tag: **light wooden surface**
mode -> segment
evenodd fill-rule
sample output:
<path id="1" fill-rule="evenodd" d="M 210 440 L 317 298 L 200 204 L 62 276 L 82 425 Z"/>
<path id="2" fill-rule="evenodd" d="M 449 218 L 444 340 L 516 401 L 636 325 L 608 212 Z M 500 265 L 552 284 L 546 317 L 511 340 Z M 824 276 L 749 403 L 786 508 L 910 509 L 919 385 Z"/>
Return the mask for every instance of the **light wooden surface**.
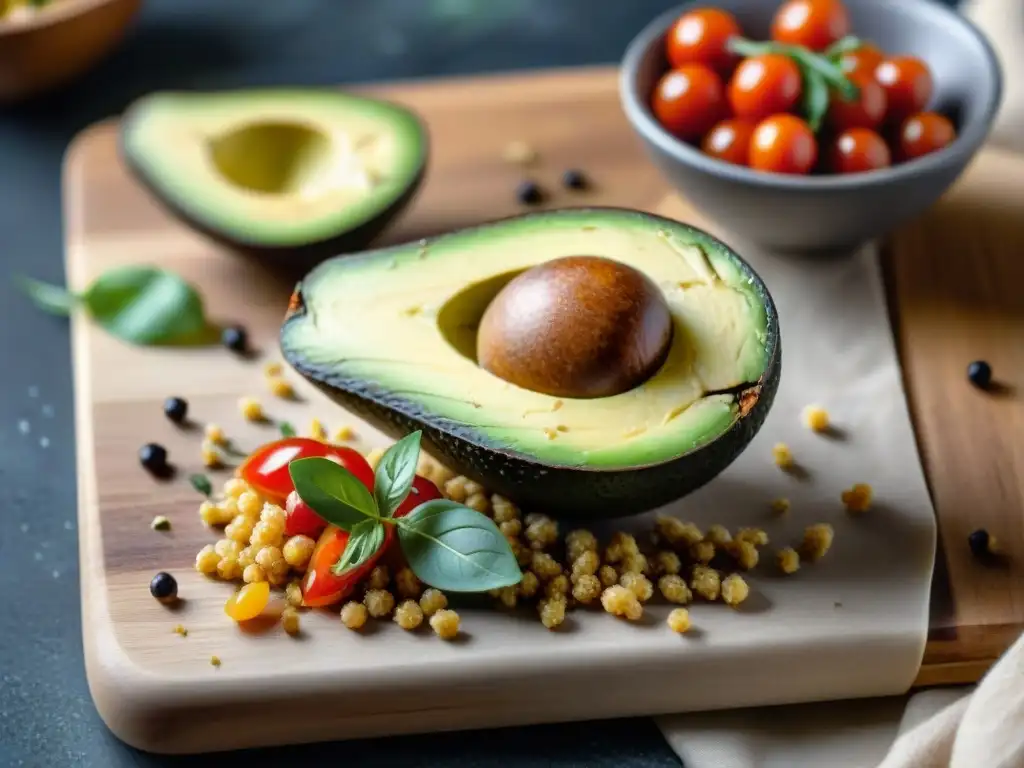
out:
<path id="1" fill-rule="evenodd" d="M 474 631 L 456 645 L 388 631 L 386 644 L 324 627 L 329 615 L 303 614 L 306 636 L 294 641 L 276 629 L 271 638 L 235 632 L 220 610 L 229 588 L 202 578 L 189 569 L 196 550 L 212 540 L 194 512 L 199 499 L 183 480 L 155 487 L 134 459 L 139 444 L 154 439 L 166 444 L 182 475 L 198 470 L 198 435 L 171 428 L 158 406 L 169 393 L 187 397 L 196 420 L 216 419 L 245 447 L 275 434 L 243 422 L 234 403 L 240 394 L 263 394 L 259 362 L 239 360 L 218 349 L 181 353 L 127 348 L 78 320 L 74 325 L 84 639 L 91 688 L 102 716 L 122 738 L 151 750 L 180 752 L 426 729 L 431 730 L 680 710 L 679 687 L 664 684 L 675 652 L 647 633 L 604 620 L 600 636 L 584 632 L 570 642 L 504 616 L 474 619 Z M 950 578 L 937 578 L 934 627 L 919 680 L 922 685 L 974 680 L 1024 626 L 1019 559 L 1002 569 L 981 567 L 966 550 L 966 532 L 985 525 L 1016 555 L 1022 555 L 1022 407 L 1014 396 L 983 396 L 964 384 L 964 367 L 975 356 L 989 359 L 998 375 L 1021 375 L 1024 352 L 1024 302 L 1019 297 L 1023 228 L 1003 206 L 1024 197 L 1024 160 L 988 156 L 932 215 L 894 238 L 889 256 L 909 391 L 944 540 L 941 562 Z M 420 110 L 436 140 L 424 192 L 381 242 L 405 241 L 520 211 L 513 192 L 524 171 L 502 161 L 501 148 L 510 140 L 527 137 L 542 153 L 542 162 L 528 174 L 551 191 L 550 205 L 621 205 L 656 211 L 669 191 L 644 157 L 619 110 L 613 70 L 599 69 L 408 84 L 374 90 Z M 173 221 L 127 176 L 116 156 L 114 125 L 106 123 L 86 131 L 69 150 L 64 180 L 69 283 L 78 288 L 109 266 L 142 261 L 165 264 L 203 285 L 216 319 L 244 321 L 258 346 L 271 355 L 292 282 L 258 265 L 230 255 Z M 147 596 L 148 578 L 158 569 L 174 569 L 186 601 L 172 614 Z M 305 403 L 273 402 L 274 415 L 303 427 L 311 415 L 338 414 L 304 386 Z M 634 704 L 613 696 L 578 696 L 603 663 L 602 691 L 613 682 L 654 691 Z M 586 195 L 562 191 L 557 180 L 564 167 L 580 167 L 597 181 Z M 687 670 L 692 690 L 718 691 L 722 679 L 714 664 Z M 734 632 L 749 632 L 752 618 L 715 613 L 712 620 Z M 418 665 L 417 681 L 434 685 L 428 700 L 409 693 L 409 663 Z M 158 534 L 147 527 L 155 513 L 171 516 L 173 531 Z M 825 656 L 806 676 L 826 676 L 843 661 Z M 559 684 L 538 697 L 530 693 L 557 669 Z M 382 437 L 356 425 L 364 444 L 380 444 Z M 618 674 L 622 646 L 638 651 Z M 179 621 L 190 631 L 186 639 L 170 632 Z M 713 700 L 708 707 L 763 703 Z M 212 653 L 225 659 L 219 670 L 207 664 Z M 753 665 L 755 660 L 736 657 L 729 666 Z M 639 651 L 650 642 L 650 662 Z"/>

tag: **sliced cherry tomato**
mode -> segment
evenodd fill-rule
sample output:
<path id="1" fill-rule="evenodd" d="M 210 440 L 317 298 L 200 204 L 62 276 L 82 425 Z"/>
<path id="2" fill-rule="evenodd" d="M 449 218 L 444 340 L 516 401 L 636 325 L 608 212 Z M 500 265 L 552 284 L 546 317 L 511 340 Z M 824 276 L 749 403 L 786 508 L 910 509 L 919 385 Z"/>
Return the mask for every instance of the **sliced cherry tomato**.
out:
<path id="1" fill-rule="evenodd" d="M 923 112 L 912 116 L 903 122 L 899 132 L 897 154 L 901 161 L 906 161 L 921 157 L 946 147 L 956 139 L 956 130 L 952 122 L 943 115 L 933 112 Z"/>
<path id="2" fill-rule="evenodd" d="M 728 85 L 728 98 L 734 117 L 757 121 L 778 113 L 785 113 L 793 108 L 801 94 L 801 75 L 798 67 L 790 57 L 779 54 L 766 54 L 746 59 L 738 66 Z"/>
<path id="3" fill-rule="evenodd" d="M 698 140 L 722 117 L 725 108 L 724 89 L 721 79 L 714 71 L 702 64 L 688 64 L 666 73 L 657 84 L 652 101 L 652 108 L 659 121 L 669 132 L 686 141 Z"/>
<path id="4" fill-rule="evenodd" d="M 789 174 L 808 174 L 817 160 L 817 143 L 814 135 L 807 123 L 800 118 L 792 115 L 781 114 L 769 117 L 757 124 L 751 137 L 748 163 L 751 168 L 762 171 Z"/>
<path id="5" fill-rule="evenodd" d="M 858 173 L 881 169 L 891 165 L 891 153 L 886 143 L 878 133 L 867 128 L 855 127 L 838 134 L 831 142 L 828 151 L 829 170 L 835 173 L 842 174 Z"/>
<path id="6" fill-rule="evenodd" d="M 804 46 L 815 51 L 823 51 L 833 43 L 850 33 L 850 21 L 846 8 L 840 0 L 788 0 L 779 7 L 774 16 L 771 27 L 771 38 L 779 42 Z"/>
<path id="7" fill-rule="evenodd" d="M 729 38 L 741 35 L 740 27 L 734 16 L 729 12 L 715 8 L 699 8 L 683 14 L 670 29 L 667 36 L 667 57 L 672 67 L 681 67 L 687 64 L 703 64 L 726 76 L 738 62 L 738 57 L 727 49 L 726 44 Z"/>
<path id="8" fill-rule="evenodd" d="M 348 542 L 349 533 L 330 524 L 321 535 L 310 558 L 302 585 L 303 600 L 305 604 L 314 607 L 328 606 L 343 600 L 372 570 L 381 559 L 395 549 L 396 536 L 394 525 L 386 525 L 385 539 L 380 549 L 364 563 L 339 575 L 331 571 L 341 557 Z M 435 498 L 441 498 L 441 494 L 433 483 L 417 475 L 409 494 L 396 510 L 394 517 L 404 517 L 422 502 Z"/>
<path id="9" fill-rule="evenodd" d="M 750 141 L 755 125 L 752 121 L 737 119 L 727 119 L 714 126 L 705 136 L 702 143 L 702 149 L 705 153 L 722 161 L 738 165 L 747 165 Z"/>
<path id="10" fill-rule="evenodd" d="M 395 517 L 403 517 L 410 513 L 416 506 L 430 500 L 443 498 L 442 494 L 433 482 L 416 474 L 409 494 L 396 511 Z M 392 571 L 396 572 L 407 565 L 404 556 L 396 539 L 389 546 L 384 555 L 384 562 Z"/>
<path id="11" fill-rule="evenodd" d="M 845 100 L 840 94 L 834 91 L 831 94 L 827 120 L 833 131 L 841 132 L 849 128 L 875 128 L 883 122 L 886 114 L 886 94 L 884 89 L 876 82 L 871 74 L 863 72 L 848 73 L 848 79 L 858 88 L 859 94 L 857 99 L 850 101 Z"/>
<path id="12" fill-rule="evenodd" d="M 294 460 L 311 457 L 324 457 L 335 461 L 350 471 L 372 491 L 373 485 L 373 472 L 365 458 L 352 448 L 333 445 L 309 438 L 291 437 L 275 441 L 261 446 L 248 457 L 239 470 L 241 477 L 261 495 L 276 504 L 283 505 L 294 488 L 287 465 Z"/>
<path id="13" fill-rule="evenodd" d="M 327 522 L 320 517 L 313 509 L 300 498 L 297 491 L 292 490 L 287 497 L 285 505 L 286 518 L 285 529 L 285 535 L 289 537 L 297 535 L 303 535 L 316 539 L 327 526 Z"/>
<path id="14" fill-rule="evenodd" d="M 885 58 L 885 54 L 878 48 L 871 44 L 863 44 L 858 48 L 841 55 L 838 63 L 843 72 L 849 74 L 856 72 L 865 72 L 873 77 L 876 68 Z"/>
<path id="15" fill-rule="evenodd" d="M 887 120 L 894 124 L 899 124 L 908 117 L 925 109 L 932 96 L 934 85 L 930 70 L 925 62 L 918 58 L 909 56 L 896 56 L 884 60 L 875 68 L 875 78 L 887 93 Z"/>

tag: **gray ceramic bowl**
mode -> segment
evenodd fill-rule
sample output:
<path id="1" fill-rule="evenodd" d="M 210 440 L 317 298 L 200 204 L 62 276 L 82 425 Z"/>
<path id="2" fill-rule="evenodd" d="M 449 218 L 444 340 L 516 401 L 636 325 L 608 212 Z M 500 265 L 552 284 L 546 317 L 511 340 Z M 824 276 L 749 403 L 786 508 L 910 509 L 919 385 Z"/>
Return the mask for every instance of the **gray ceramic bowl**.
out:
<path id="1" fill-rule="evenodd" d="M 741 239 L 780 251 L 803 252 L 846 250 L 881 235 L 925 210 L 949 188 L 985 141 L 1002 97 L 1002 76 L 997 57 L 981 32 L 956 12 L 931 0 L 847 0 L 853 33 L 886 51 L 918 56 L 930 65 L 936 85 L 931 107 L 953 116 L 958 127 L 958 139 L 944 150 L 905 164 L 873 172 L 840 176 L 790 176 L 758 172 L 713 159 L 664 131 L 649 109 L 649 95 L 668 65 L 663 51 L 666 30 L 691 3 L 666 12 L 649 24 L 630 44 L 621 65 L 620 82 L 621 99 L 626 115 L 661 172 L 697 210 Z M 738 18 L 745 37 L 767 40 L 770 21 L 781 0 L 708 0 L 708 4 L 730 11 Z"/>

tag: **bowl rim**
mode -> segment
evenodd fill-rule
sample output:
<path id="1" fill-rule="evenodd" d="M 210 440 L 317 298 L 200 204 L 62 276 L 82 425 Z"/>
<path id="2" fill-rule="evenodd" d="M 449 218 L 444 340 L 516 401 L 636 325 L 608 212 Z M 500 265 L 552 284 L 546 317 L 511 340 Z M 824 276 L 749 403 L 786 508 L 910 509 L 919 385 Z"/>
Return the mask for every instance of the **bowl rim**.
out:
<path id="1" fill-rule="evenodd" d="M 0 39 L 7 37 L 12 37 L 33 31 L 56 25 L 64 21 L 82 16 L 104 6 L 125 3 L 126 0 L 55 0 L 52 4 L 44 7 L 24 20 L 16 22 L 0 19 Z M 142 0 L 127 0 L 127 5 L 135 5 L 137 11 L 141 6 Z"/>
<path id="2" fill-rule="evenodd" d="M 946 24 L 958 24 L 969 32 L 980 46 L 988 62 L 991 78 L 983 118 L 970 122 L 947 148 L 909 162 L 859 174 L 831 175 L 792 175 L 762 172 L 711 158 L 699 149 L 672 135 L 657 121 L 637 86 L 636 77 L 641 62 L 653 46 L 661 44 L 670 26 L 682 13 L 695 7 L 692 0 L 663 12 L 648 23 L 629 43 L 619 65 L 619 83 L 620 101 L 628 119 L 643 138 L 677 161 L 709 174 L 757 187 L 803 191 L 847 190 L 878 187 L 926 174 L 955 162 L 966 163 L 987 139 L 1001 105 L 1004 87 L 1004 75 L 999 58 L 988 39 L 975 23 L 954 9 L 931 0 L 901 0 L 885 7 L 885 12 L 916 16 L 929 13 L 941 17 Z"/>

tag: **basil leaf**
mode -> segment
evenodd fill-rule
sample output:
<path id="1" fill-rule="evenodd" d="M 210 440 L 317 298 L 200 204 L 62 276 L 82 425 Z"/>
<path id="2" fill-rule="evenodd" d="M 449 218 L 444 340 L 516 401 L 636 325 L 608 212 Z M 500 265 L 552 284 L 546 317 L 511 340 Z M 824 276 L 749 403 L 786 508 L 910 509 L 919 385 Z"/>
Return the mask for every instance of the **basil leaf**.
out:
<path id="1" fill-rule="evenodd" d="M 208 343 L 211 330 L 205 317 L 202 299 L 191 285 L 175 274 L 152 267 L 129 266 L 108 271 L 93 282 L 81 297 L 93 319 L 110 333 L 128 342 L 143 345 Z"/>
<path id="2" fill-rule="evenodd" d="M 301 499 L 326 521 L 350 532 L 365 519 L 378 517 L 373 497 L 363 484 L 348 470 L 331 460 L 321 457 L 310 457 L 291 461 L 288 466 L 291 479 Z"/>
<path id="3" fill-rule="evenodd" d="M 864 46 L 863 40 L 853 35 L 847 35 L 834 43 L 825 50 L 823 55 L 830 60 L 836 60 L 846 53 L 850 53 Z"/>
<path id="4" fill-rule="evenodd" d="M 422 503 L 406 517 L 395 519 L 401 548 L 409 566 L 421 581 L 438 589 L 454 592 L 481 592 L 513 585 L 520 582 L 522 574 L 508 542 L 491 519 L 469 508 L 448 500 L 436 499 Z"/>
<path id="5" fill-rule="evenodd" d="M 294 427 L 291 423 L 287 422 L 280 422 L 278 426 L 280 433 L 283 437 L 292 437 L 296 435 L 296 431 Z"/>
<path id="6" fill-rule="evenodd" d="M 364 519 L 353 527 L 346 545 L 341 557 L 331 570 L 335 575 L 339 575 L 366 562 L 373 555 L 379 551 L 385 540 L 385 528 L 379 519 Z"/>
<path id="7" fill-rule="evenodd" d="M 69 316 L 76 305 L 78 300 L 76 296 L 62 287 L 22 276 L 15 279 L 18 285 L 38 308 L 51 314 L 62 316 Z"/>
<path id="8" fill-rule="evenodd" d="M 830 101 L 830 93 L 828 84 L 822 75 L 814 70 L 803 69 L 803 87 L 802 106 L 808 125 L 813 133 L 817 133 L 828 110 Z"/>
<path id="9" fill-rule="evenodd" d="M 754 41 L 741 37 L 731 37 L 726 41 L 726 46 L 729 51 L 735 54 L 745 57 L 759 56 L 770 53 L 777 53 L 782 52 L 782 46 L 776 43 L 769 41 Z"/>
<path id="10" fill-rule="evenodd" d="M 420 447 L 421 431 L 416 431 L 404 437 L 388 449 L 382 456 L 375 469 L 374 494 L 378 510 L 382 517 L 390 518 L 409 493 L 415 476 Z"/>
<path id="11" fill-rule="evenodd" d="M 208 477 L 202 474 L 192 474 L 189 479 L 193 488 L 205 496 L 210 497 L 213 491 L 212 484 Z"/>
<path id="12" fill-rule="evenodd" d="M 796 46 L 787 46 L 787 53 L 800 65 L 803 70 L 817 72 L 828 84 L 837 89 L 842 97 L 849 102 L 859 99 L 859 88 L 847 78 L 845 74 L 837 64 L 821 56 Z"/>

